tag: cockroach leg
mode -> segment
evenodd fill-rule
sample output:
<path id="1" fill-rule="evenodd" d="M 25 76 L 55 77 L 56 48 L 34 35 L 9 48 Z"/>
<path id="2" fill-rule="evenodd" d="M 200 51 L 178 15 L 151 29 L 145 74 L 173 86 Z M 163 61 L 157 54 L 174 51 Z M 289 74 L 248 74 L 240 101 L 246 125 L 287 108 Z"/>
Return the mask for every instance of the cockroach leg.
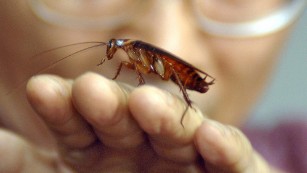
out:
<path id="1" fill-rule="evenodd" d="M 172 73 L 175 77 L 178 85 L 183 94 L 184 98 L 187 103 L 189 107 L 192 107 L 192 101 L 190 100 L 186 91 L 186 88 L 185 88 L 180 80 L 180 79 L 177 73 L 174 69 L 175 68 L 171 67 Z"/>
<path id="2" fill-rule="evenodd" d="M 187 104 L 186 107 L 181 117 L 181 118 L 180 122 L 182 127 L 184 128 L 183 122 L 184 116 L 187 112 L 189 107 Z"/>
<path id="3" fill-rule="evenodd" d="M 97 64 L 97 66 L 100 66 L 101 65 L 105 62 L 106 58 L 105 57 L 101 59 L 100 63 Z"/>
<path id="4" fill-rule="evenodd" d="M 192 101 L 189 99 L 188 94 L 186 91 L 186 90 L 181 81 L 175 69 L 171 66 L 169 67 L 171 67 L 172 75 L 174 75 L 176 79 L 178 85 L 183 94 L 185 100 L 187 104 L 186 108 L 183 113 L 181 118 L 181 122 L 180 120 L 182 127 L 184 127 L 183 122 L 184 117 L 189 107 L 193 108 L 195 110 L 192 106 Z"/>
<path id="5" fill-rule="evenodd" d="M 121 71 L 123 66 L 127 67 L 128 69 L 135 70 L 136 74 L 137 72 L 137 77 L 139 81 L 138 87 L 140 85 L 146 84 L 145 83 L 145 81 L 142 75 L 142 74 L 138 69 L 134 63 L 128 62 L 126 61 L 122 61 L 119 66 L 115 75 L 112 79 L 115 80 L 119 75 Z"/>
<path id="6" fill-rule="evenodd" d="M 210 85 L 214 84 L 215 79 L 214 79 L 207 84 Z"/>
<path id="7" fill-rule="evenodd" d="M 119 75 L 121 71 L 123 66 L 125 66 L 129 69 L 135 70 L 135 65 L 132 63 L 126 61 L 122 61 L 119 66 L 115 75 L 112 79 L 113 80 L 115 80 Z"/>
<path id="8" fill-rule="evenodd" d="M 139 80 L 138 86 L 146 84 L 145 83 L 145 81 L 143 77 L 141 72 L 137 69 L 136 71 L 138 80 Z"/>

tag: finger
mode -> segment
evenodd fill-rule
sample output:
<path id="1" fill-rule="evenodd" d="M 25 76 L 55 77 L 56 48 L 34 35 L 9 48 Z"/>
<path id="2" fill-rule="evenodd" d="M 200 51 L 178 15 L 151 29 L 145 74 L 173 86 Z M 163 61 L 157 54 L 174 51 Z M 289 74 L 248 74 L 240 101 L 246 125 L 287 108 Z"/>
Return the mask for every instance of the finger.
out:
<path id="1" fill-rule="evenodd" d="M 207 169 L 213 172 L 216 171 L 225 171 L 241 173 L 246 172 L 260 172 L 264 173 L 269 172 L 269 168 L 266 162 L 262 159 L 258 153 L 254 151 L 250 143 L 247 139 L 237 128 L 230 126 L 226 126 L 212 120 L 206 119 L 202 124 L 197 131 L 195 137 L 195 143 L 199 152 L 207 163 Z"/>
<path id="2" fill-rule="evenodd" d="M 159 156 L 178 162 L 191 162 L 197 160 L 197 153 L 195 150 L 193 143 L 193 137 L 197 128 L 201 123 L 203 116 L 197 109 L 189 109 L 184 116 L 183 121 L 183 127 L 181 124 L 181 119 L 186 108 L 186 104 L 180 99 L 171 94 L 150 86 L 143 86 L 134 90 L 130 97 L 129 103 L 129 107 L 133 115 L 141 127 L 149 136 L 149 138 L 154 149 Z"/>
<path id="3" fill-rule="evenodd" d="M 76 80 L 73 86 L 73 93 L 72 91 L 74 105 L 83 116 L 91 125 L 102 143 L 108 147 L 112 148 L 121 149 L 134 148 L 141 144 L 144 140 L 142 131 L 131 117 L 128 109 L 127 102 L 129 96 L 130 88 L 124 85 L 120 85 L 97 74 L 91 73 L 87 73 L 76 79 Z"/>
<path id="4" fill-rule="evenodd" d="M 82 118 L 74 108 L 71 102 L 71 88 L 72 82 L 53 75 L 42 75 L 40 76 L 34 77 L 28 82 L 27 87 L 27 97 L 32 106 L 35 110 L 43 119 L 56 136 L 58 144 L 66 148 L 84 148 L 92 144 L 96 139 L 95 135 L 92 131 L 89 125 Z"/>
<path id="5" fill-rule="evenodd" d="M 35 173 L 48 172 L 50 173 L 63 172 L 67 173 L 71 171 L 61 163 L 55 151 L 46 151 L 36 148 L 28 143 L 22 138 L 6 130 L 0 129 L 0 158 L 1 162 L 0 167 L 0 172 L 7 172 L 5 173 L 14 172 L 28 172 Z"/>

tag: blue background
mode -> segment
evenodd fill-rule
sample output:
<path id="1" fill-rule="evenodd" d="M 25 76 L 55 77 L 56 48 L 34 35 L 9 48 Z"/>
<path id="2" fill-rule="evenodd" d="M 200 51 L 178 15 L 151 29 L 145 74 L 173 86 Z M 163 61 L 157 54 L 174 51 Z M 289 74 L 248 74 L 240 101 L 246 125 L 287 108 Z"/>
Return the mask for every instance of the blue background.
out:
<path id="1" fill-rule="evenodd" d="M 285 119 L 303 119 L 307 120 L 307 14 L 306 9 L 303 15 L 296 24 L 291 33 L 290 38 L 281 54 L 279 63 L 265 92 L 252 112 L 252 115 L 248 122 L 252 125 L 265 126 L 274 125 Z"/>

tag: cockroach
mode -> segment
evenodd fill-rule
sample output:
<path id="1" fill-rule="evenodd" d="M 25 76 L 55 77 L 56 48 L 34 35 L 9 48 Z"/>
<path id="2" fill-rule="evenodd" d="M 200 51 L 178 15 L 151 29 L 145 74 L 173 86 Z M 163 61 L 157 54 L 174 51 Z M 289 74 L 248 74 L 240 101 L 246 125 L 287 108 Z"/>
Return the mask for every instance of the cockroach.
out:
<path id="1" fill-rule="evenodd" d="M 214 84 L 215 79 L 211 76 L 205 72 L 199 69 L 185 61 L 170 53 L 155 46 L 148 43 L 137 40 L 123 39 L 111 39 L 107 42 L 106 57 L 109 60 L 111 60 L 118 49 L 121 49 L 125 51 L 129 57 L 129 61 L 122 61 L 119 66 L 113 80 L 117 78 L 119 75 L 123 66 L 135 71 L 137 75 L 139 81 L 139 85 L 146 84 L 142 74 L 154 73 L 160 76 L 162 80 L 167 80 L 171 79 L 174 83 L 178 85 L 183 94 L 184 99 L 187 104 L 187 106 L 181 118 L 181 124 L 182 124 L 184 116 L 189 107 L 193 108 L 192 107 L 192 102 L 189 97 L 187 93 L 186 89 L 193 90 L 197 91 L 201 93 L 206 93 L 208 90 L 210 85 Z M 104 64 L 105 59 L 104 57 L 98 65 Z M 211 78 L 212 80 L 208 82 L 206 81 L 207 77 Z M 203 74 L 204 78 L 200 76 L 199 73 Z"/>
<path id="2" fill-rule="evenodd" d="M 170 53 L 162 49 L 148 43 L 141 41 L 137 40 L 125 39 L 111 39 L 107 42 L 85 42 L 73 44 L 68 45 L 52 49 L 42 52 L 43 53 L 53 51 L 57 49 L 74 45 L 90 43 L 97 43 L 96 45 L 85 48 L 75 52 L 52 63 L 51 66 L 62 60 L 81 52 L 95 47 L 102 46 L 106 45 L 106 57 L 102 58 L 98 66 L 103 64 L 106 59 L 111 60 L 118 49 L 121 49 L 126 52 L 129 58 L 128 61 L 121 61 L 119 65 L 115 75 L 112 79 L 115 80 L 119 76 L 123 66 L 127 68 L 135 71 L 137 75 L 138 81 L 138 85 L 146 84 L 142 74 L 147 74 L 152 73 L 156 74 L 160 76 L 162 80 L 167 80 L 171 79 L 174 83 L 178 85 L 182 93 L 187 106 L 181 117 L 181 125 L 183 126 L 182 122 L 185 114 L 190 106 L 192 108 L 192 102 L 189 97 L 186 89 L 197 91 L 201 93 L 206 93 L 208 90 L 210 85 L 214 84 L 215 79 L 211 76 L 205 72 L 199 69 L 185 61 Z M 206 81 L 207 77 L 212 79 L 208 82 Z M 205 75 L 202 78 L 200 74 Z"/>

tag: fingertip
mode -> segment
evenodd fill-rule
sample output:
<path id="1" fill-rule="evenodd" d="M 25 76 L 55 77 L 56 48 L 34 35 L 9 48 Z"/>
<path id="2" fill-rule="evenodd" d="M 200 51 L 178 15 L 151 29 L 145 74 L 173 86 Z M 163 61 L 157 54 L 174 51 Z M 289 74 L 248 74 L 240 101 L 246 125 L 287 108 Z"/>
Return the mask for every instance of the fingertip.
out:
<path id="1" fill-rule="evenodd" d="M 35 76 L 30 79 L 27 84 L 27 86 L 26 88 L 29 94 L 38 94 L 50 96 L 54 95 L 54 93 L 65 96 L 69 94 L 70 94 L 69 87 L 66 82 L 59 77 L 54 75 L 38 75 L 40 76 Z"/>
<path id="2" fill-rule="evenodd" d="M 27 85 L 27 97 L 29 102 L 32 106 L 36 112 L 42 116 L 50 123 L 57 122 L 64 117 L 56 116 L 52 115 L 64 115 L 63 111 L 64 112 L 68 110 L 62 108 L 67 107 L 70 103 L 68 98 L 70 98 L 70 93 L 71 89 L 69 84 L 61 78 L 53 75 L 42 75 L 38 76 L 32 77 L 29 81 Z"/>
<path id="3" fill-rule="evenodd" d="M 182 115 L 184 112 L 185 106 L 179 98 L 167 92 L 151 86 L 140 86 L 131 93 L 129 101 L 129 108 L 132 114 L 141 127 L 147 134 L 149 140 L 157 155 L 166 159 L 184 163 L 189 163 L 195 161 L 198 155 L 193 144 L 193 139 L 196 128 L 199 124 L 199 119 L 189 118 L 190 125 L 183 128 L 180 122 Z M 194 110 L 193 113 L 189 112 L 187 116 L 193 116 Z M 194 124 L 191 124 L 193 120 Z"/>
<path id="4" fill-rule="evenodd" d="M 134 117 L 139 123 L 142 128 L 148 133 L 153 135 L 156 134 L 164 133 L 164 135 L 184 134 L 188 136 L 195 132 L 196 129 L 200 124 L 203 118 L 203 114 L 197 109 L 189 109 L 185 111 L 187 107 L 186 103 L 178 97 L 168 92 L 152 86 L 142 86 L 135 89 L 131 94 L 129 100 L 129 107 L 131 112 Z"/>
<path id="5" fill-rule="evenodd" d="M 121 121 L 125 117 L 129 116 L 127 102 L 129 95 L 129 87 L 124 84 L 119 84 L 98 74 L 90 72 L 87 72 L 76 79 L 75 83 L 74 83 L 72 92 L 73 102 L 76 108 L 84 117 L 89 123 L 93 125 L 97 128 L 102 128 L 108 126 L 114 125 Z"/>
<path id="6" fill-rule="evenodd" d="M 228 170 L 232 170 L 236 171 L 245 169 L 246 165 L 249 164 L 245 161 L 249 161 L 251 157 L 252 151 L 250 144 L 246 140 L 242 135 L 239 130 L 231 126 L 224 125 L 219 123 L 215 121 L 206 119 L 196 131 L 195 140 L 195 144 L 197 149 L 201 155 L 205 160 L 209 162 L 213 165 L 217 165 L 221 168 L 223 167 Z"/>
<path id="7" fill-rule="evenodd" d="M 162 123 L 164 127 L 167 124 L 172 121 L 172 117 L 168 116 L 168 115 L 172 114 L 168 108 L 170 107 L 170 100 L 163 91 L 151 86 L 142 86 L 135 89 L 131 94 L 129 100 L 129 108 L 131 112 L 134 117 L 139 123 L 142 128 L 148 133 L 152 134 L 156 134 L 160 133 Z"/>
<path id="8" fill-rule="evenodd" d="M 73 85 L 72 94 L 72 99 L 74 104 L 76 108 L 86 119 L 92 123 L 96 122 L 100 125 L 105 122 L 109 122 L 113 117 L 115 113 L 119 103 L 118 98 L 115 93 L 113 88 L 115 85 L 107 79 L 100 75 L 91 72 L 87 72 L 76 79 Z"/>
<path id="9" fill-rule="evenodd" d="M 51 98 L 49 97 L 53 98 L 55 91 L 59 89 L 59 87 L 55 85 L 49 85 L 51 84 L 49 83 L 54 84 L 47 76 L 33 76 L 28 82 L 26 87 L 26 91 L 27 97 L 31 104 L 41 104 L 45 102 L 44 98 L 46 97 Z"/>
<path id="10" fill-rule="evenodd" d="M 143 142 L 143 134 L 139 127 L 131 117 L 128 107 L 128 100 L 131 88 L 123 83 L 117 83 L 97 74 L 91 73 L 87 73 L 77 78 L 73 87 L 73 101 L 76 108 L 84 118 L 91 126 L 97 136 L 105 146 L 112 148 L 132 148 L 137 146 Z"/>
<path id="11" fill-rule="evenodd" d="M 218 164 L 218 163 L 221 157 L 221 153 L 219 153 L 219 146 L 222 142 L 221 141 L 221 134 L 219 130 L 213 125 L 210 122 L 210 120 L 205 120 L 197 130 L 195 136 L 195 143 L 196 147 L 204 159 L 209 161 L 210 163 L 214 163 Z"/>

